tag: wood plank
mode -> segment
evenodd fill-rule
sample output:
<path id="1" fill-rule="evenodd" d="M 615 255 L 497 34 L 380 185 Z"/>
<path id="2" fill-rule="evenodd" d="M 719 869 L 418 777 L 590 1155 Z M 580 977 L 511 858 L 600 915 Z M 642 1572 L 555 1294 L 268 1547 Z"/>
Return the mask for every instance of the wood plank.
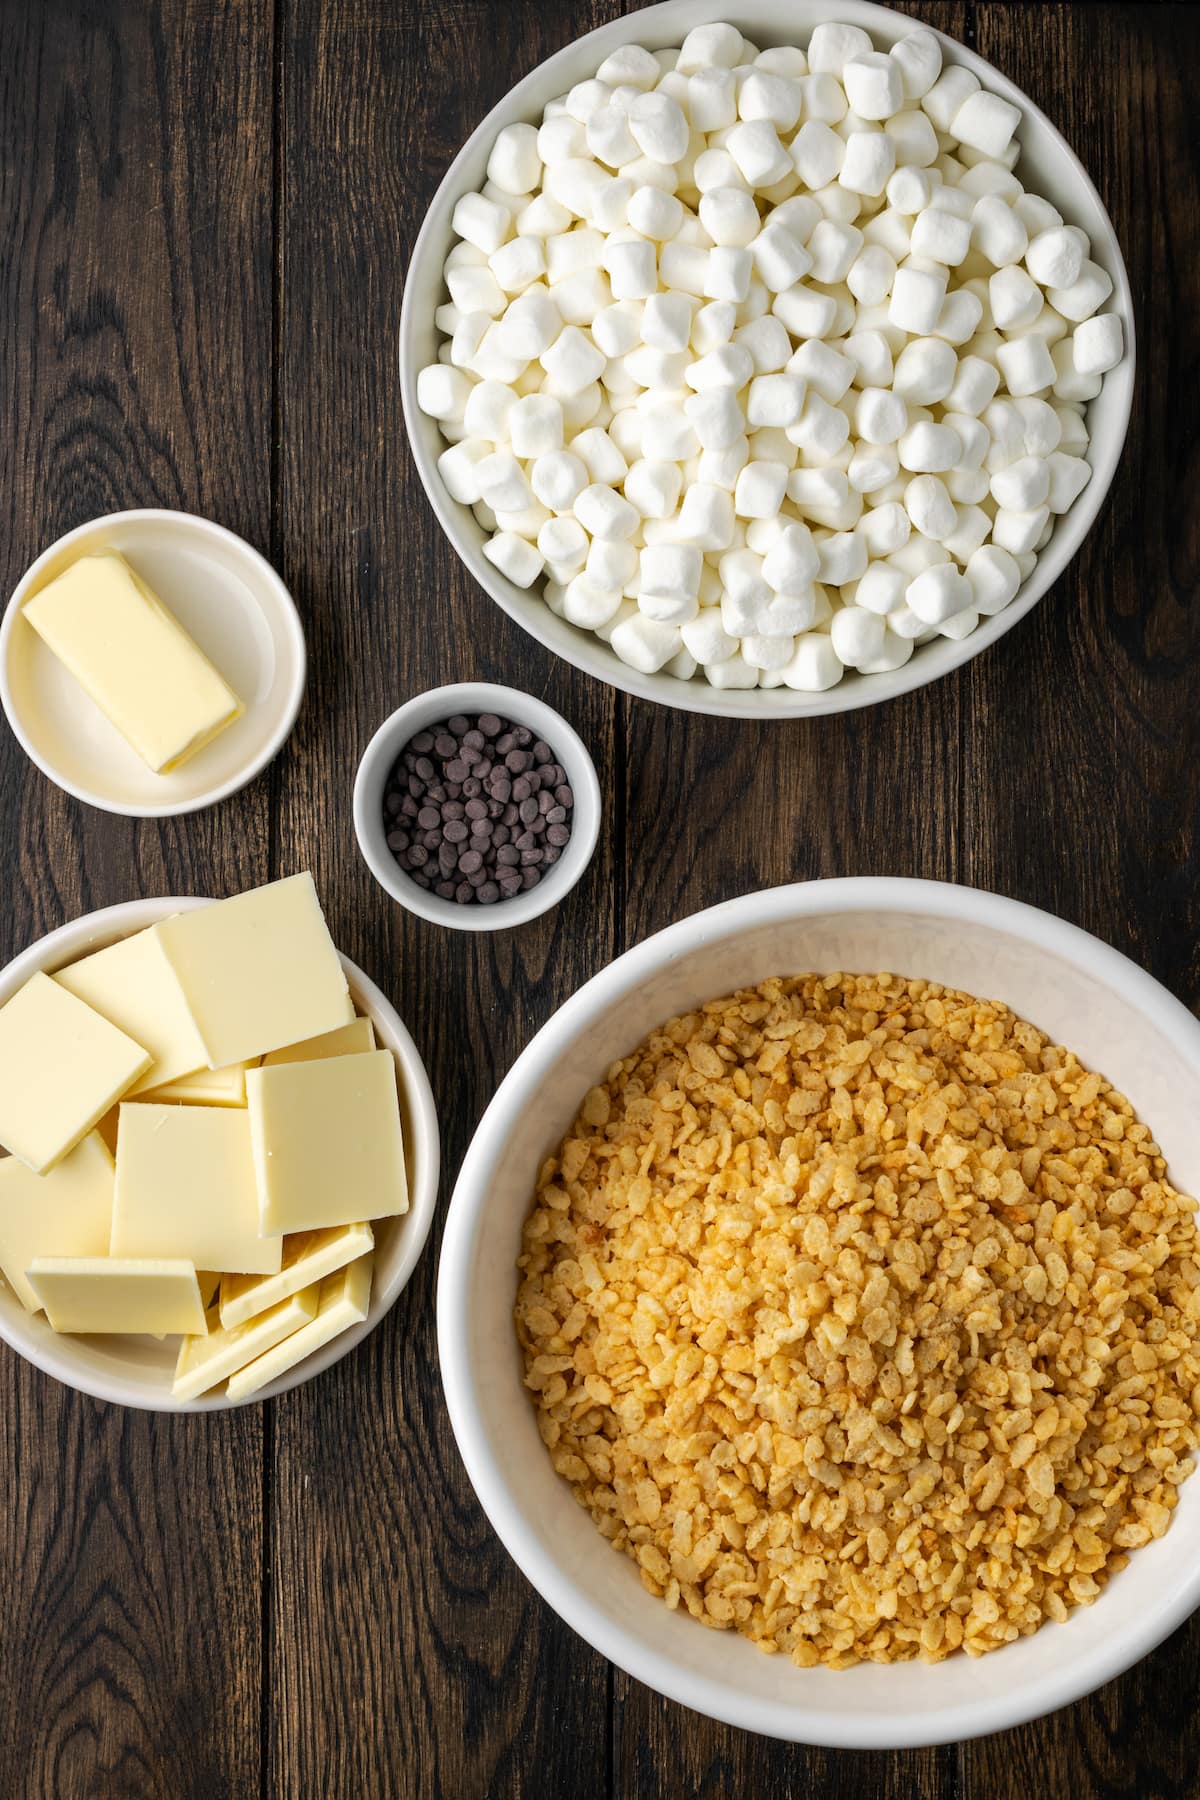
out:
<path id="1" fill-rule="evenodd" d="M 615 793 L 614 697 L 553 660 L 472 585 L 437 527 L 405 450 L 395 353 L 405 259 L 438 180 L 477 120 L 519 76 L 590 22 L 584 12 L 482 3 L 363 6 L 359 0 L 286 0 L 281 515 L 287 575 L 305 608 L 312 660 L 312 699 L 281 773 L 279 868 L 312 867 L 336 936 L 396 1001 L 426 1058 L 442 1108 L 444 1194 L 495 1084 L 539 1023 L 614 951 L 615 847 L 610 828 L 582 883 L 555 913 L 516 932 L 481 936 L 437 930 L 405 913 L 382 895 L 357 855 L 349 806 L 352 773 L 373 729 L 405 696 L 456 679 L 491 679 L 534 692 L 565 712 L 594 752 L 606 794 Z M 271 1688 L 275 1696 L 267 1776 L 271 1794 L 307 1795 L 318 1767 L 323 1795 L 605 1792 L 607 1666 L 552 1616 L 520 1577 L 488 1528 L 456 1455 L 441 1396 L 433 1334 L 437 1235 L 390 1317 L 357 1355 L 276 1405 Z"/>
<path id="2" fill-rule="evenodd" d="M 1042 106 L 1077 151 L 1110 211 L 1130 272 L 1138 334 L 1139 379 L 1125 456 L 1099 521 L 1077 558 L 1031 616 L 970 668 L 963 714 L 973 774 L 964 791 L 964 878 L 1055 911 L 1093 931 L 1144 965 L 1194 1009 L 1200 997 L 1196 952 L 1200 770 L 1194 687 L 1200 628 L 1189 590 L 1192 527 L 1186 483 L 1194 423 L 1186 345 L 1200 300 L 1200 196 L 1195 158 L 1188 156 L 1197 44 L 1194 11 L 1184 7 L 1040 6 L 1034 31 L 1026 8 L 980 4 L 977 47 Z M 1150 1657 L 1088 1699 L 1019 1730 L 961 1747 L 961 1785 L 967 1800 L 1021 1800 L 1032 1791 L 1050 1800 L 1095 1800 L 1120 1794 L 1193 1796 L 1200 1745 L 1193 1695 L 1200 1629 L 1195 1618 Z"/>
<path id="3" fill-rule="evenodd" d="M 0 350 L 6 429 L 0 440 L 0 550 L 5 594 L 47 541 L 90 516 L 139 504 L 197 509 L 269 544 L 271 140 L 270 21 L 257 7 L 220 4 L 169 13 L 100 0 L 88 9 L 7 6 L 0 11 L 0 309 L 7 324 Z M 254 1410 L 214 1420 L 172 1420 L 103 1406 L 61 1388 L 3 1349 L 0 1374 L 8 1401 L 0 1414 L 0 1610 L 11 1655 L 0 1695 L 0 1791 L 10 1794 L 248 1795 L 259 1788 L 261 1421 Z M 31 767 L 7 732 L 0 744 L 0 806 L 6 819 L 9 881 L 0 929 L 0 960 L 77 912 L 147 892 L 224 891 L 266 876 L 266 783 L 208 815 L 165 825 L 121 820 L 66 800 Z"/>

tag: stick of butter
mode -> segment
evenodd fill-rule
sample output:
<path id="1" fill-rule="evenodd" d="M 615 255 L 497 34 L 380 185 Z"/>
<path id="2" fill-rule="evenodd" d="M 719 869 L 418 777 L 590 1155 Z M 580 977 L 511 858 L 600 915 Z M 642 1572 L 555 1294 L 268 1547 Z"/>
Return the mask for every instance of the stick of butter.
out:
<path id="1" fill-rule="evenodd" d="M 220 1323 L 227 1328 L 239 1325 L 303 1288 L 319 1281 L 372 1250 L 374 1241 L 370 1224 L 357 1223 L 349 1226 L 296 1234 L 284 1240 L 282 1268 L 278 1274 L 259 1278 L 238 1274 L 226 1274 L 221 1278 Z"/>
<path id="2" fill-rule="evenodd" d="M 24 617 L 143 760 L 158 774 L 177 768 L 244 713 L 244 705 L 170 611 L 118 552 L 108 551 L 82 556 L 23 605 Z"/>
<path id="3" fill-rule="evenodd" d="M 134 1083 L 131 1093 L 143 1092 L 200 1069 L 206 1062 L 206 1053 L 177 979 L 153 930 L 144 929 L 55 972 L 53 979 L 147 1049 L 154 1059 L 149 1070 Z"/>
<path id="4" fill-rule="evenodd" d="M 388 1049 L 368 1053 L 260 1068 L 247 1073 L 247 1100 L 259 1196 L 260 1230 L 264 1233 L 293 1232 L 401 1214 L 409 1209 L 395 1062 Z"/>
<path id="5" fill-rule="evenodd" d="M 317 898 L 311 875 L 306 872 L 161 921 L 154 927 L 182 987 L 213 1069 L 248 1060 L 353 1022 L 355 1015 L 346 979 Z"/>
<path id="6" fill-rule="evenodd" d="M 35 1258 L 45 1256 L 106 1257 L 111 1229 L 114 1180 L 113 1158 L 99 1131 L 93 1131 L 46 1175 L 37 1175 L 14 1155 L 0 1160 L 0 1268 L 27 1311 L 37 1312 L 42 1305 L 24 1272 Z"/>
<path id="7" fill-rule="evenodd" d="M 42 1174 L 67 1155 L 152 1064 L 148 1051 L 40 970 L 0 1010 L 0 1145 Z"/>
<path id="8" fill-rule="evenodd" d="M 227 1393 L 230 1400 L 243 1400 L 278 1378 L 344 1331 L 366 1319 L 370 1298 L 373 1256 L 369 1254 L 356 1259 L 343 1270 L 329 1276 L 321 1283 L 317 1311 L 311 1321 L 229 1377 Z"/>
<path id="9" fill-rule="evenodd" d="M 319 1289 L 314 1285 L 292 1296 L 243 1325 L 229 1329 L 218 1326 L 206 1335 L 185 1337 L 180 1348 L 172 1390 L 174 1398 L 192 1399 L 215 1386 L 312 1320 L 317 1310 Z"/>
<path id="10" fill-rule="evenodd" d="M 119 1122 L 110 1253 L 118 1257 L 186 1258 L 200 1269 L 263 1274 L 278 1274 L 282 1261 L 282 1236 L 260 1236 L 255 1169 L 246 1109 L 151 1104 L 145 1101 L 122 1105 Z"/>
<path id="11" fill-rule="evenodd" d="M 53 1329 L 58 1332 L 151 1334 L 204 1333 L 208 1329 L 195 1267 L 184 1260 L 36 1257 L 27 1270 L 27 1278 Z"/>

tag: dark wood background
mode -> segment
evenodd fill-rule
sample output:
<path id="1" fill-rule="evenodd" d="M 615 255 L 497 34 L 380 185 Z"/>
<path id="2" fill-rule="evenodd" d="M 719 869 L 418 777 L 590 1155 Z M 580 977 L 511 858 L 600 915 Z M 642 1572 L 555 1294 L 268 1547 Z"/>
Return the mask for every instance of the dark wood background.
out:
<path id="1" fill-rule="evenodd" d="M 1016 631 L 942 683 L 875 710 L 763 728 L 650 708 L 557 664 L 473 587 L 440 535 L 407 456 L 394 356 L 406 258 L 428 200 L 464 136 L 521 73 L 622 6 L 616 0 L 2 0 L 0 7 L 0 593 L 51 538 L 94 515 L 137 504 L 185 508 L 219 519 L 265 551 L 298 597 L 309 635 L 312 680 L 296 734 L 270 774 L 216 810 L 177 821 L 124 821 L 68 800 L 0 738 L 5 895 L 0 960 L 75 914 L 142 893 L 224 893 L 310 867 L 338 941 L 394 997 L 426 1056 L 442 1111 L 447 1194 L 473 1125 L 504 1070 L 553 1008 L 615 954 L 689 911 L 760 886 L 813 876 L 892 873 L 970 882 L 1056 910 L 1135 957 L 1192 1008 L 1200 1004 L 1200 792 L 1196 326 L 1200 271 L 1196 103 L 1200 12 L 1172 5 L 911 3 L 906 9 L 971 44 L 1039 101 L 1082 156 L 1114 218 L 1133 280 L 1141 367 L 1126 457 L 1097 528 L 1063 580 Z M 436 1232 L 414 1280 L 381 1330 L 339 1367 L 278 1402 L 205 1418 L 123 1412 L 69 1392 L 0 1347 L 0 1796 L 26 1797 L 417 1796 L 864 1796 L 871 1800 L 1164 1800 L 1200 1793 L 1199 1619 L 1091 1699 L 1006 1736 L 922 1752 L 858 1755 L 779 1745 L 697 1719 L 616 1672 L 562 1626 L 506 1559 L 475 1502 L 448 1430 L 434 1351 Z M 593 748 L 606 796 L 605 830 L 592 868 L 559 912 L 510 935 L 445 934 L 399 911 L 377 889 L 355 852 L 349 794 L 357 758 L 379 720 L 408 694 L 471 676 L 527 686 L 567 713 Z"/>

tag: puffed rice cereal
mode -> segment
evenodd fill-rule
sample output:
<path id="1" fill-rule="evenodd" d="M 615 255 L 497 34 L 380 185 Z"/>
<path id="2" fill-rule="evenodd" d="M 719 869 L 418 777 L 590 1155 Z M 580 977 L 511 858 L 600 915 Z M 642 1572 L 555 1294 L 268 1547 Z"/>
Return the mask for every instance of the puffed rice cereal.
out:
<path id="1" fill-rule="evenodd" d="M 770 980 L 669 1022 L 610 1070 L 541 1174 L 523 1239 L 515 1320 L 541 1433 L 556 1467 L 606 1538 L 636 1562 L 646 1589 L 710 1627 L 736 1630 L 803 1667 L 983 1654 L 1095 1600 L 1126 1554 L 1168 1530 L 1180 1483 L 1192 1472 L 1200 1396 L 1200 1269 L 1193 1201 L 1174 1192 L 1153 1135 L 1106 1080 L 1000 1004 L 904 977 L 835 974 Z"/>

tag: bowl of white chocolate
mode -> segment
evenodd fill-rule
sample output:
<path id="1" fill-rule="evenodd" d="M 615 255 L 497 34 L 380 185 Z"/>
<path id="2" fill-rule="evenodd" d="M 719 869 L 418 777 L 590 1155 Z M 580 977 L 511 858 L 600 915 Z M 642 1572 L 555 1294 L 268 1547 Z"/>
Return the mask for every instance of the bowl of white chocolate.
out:
<path id="1" fill-rule="evenodd" d="M 214 1410 L 276 1396 L 321 1372 L 350 1351 L 383 1317 L 412 1275 L 429 1232 L 438 1188 L 439 1138 L 433 1098 L 419 1053 L 394 1008 L 372 981 L 333 946 L 310 876 L 302 873 L 218 902 L 184 897 L 138 900 L 87 915 L 39 939 L 0 973 L 0 1226 L 0 1338 L 46 1373 L 97 1398 L 158 1411 Z"/>
<path id="2" fill-rule="evenodd" d="M 690 710 L 754 718 L 850 710 L 919 687 L 979 653 L 1023 616 L 1060 575 L 1096 519 L 1124 446 L 1134 379 L 1131 294 L 1119 246 L 1097 191 L 1063 137 L 1015 86 L 964 46 L 879 5 L 750 0 L 715 11 L 706 0 L 669 0 L 585 35 L 524 78 L 472 134 L 437 191 L 408 265 L 401 328 L 402 398 L 415 463 L 440 522 L 477 582 L 530 633 L 573 664 L 630 693 Z"/>

